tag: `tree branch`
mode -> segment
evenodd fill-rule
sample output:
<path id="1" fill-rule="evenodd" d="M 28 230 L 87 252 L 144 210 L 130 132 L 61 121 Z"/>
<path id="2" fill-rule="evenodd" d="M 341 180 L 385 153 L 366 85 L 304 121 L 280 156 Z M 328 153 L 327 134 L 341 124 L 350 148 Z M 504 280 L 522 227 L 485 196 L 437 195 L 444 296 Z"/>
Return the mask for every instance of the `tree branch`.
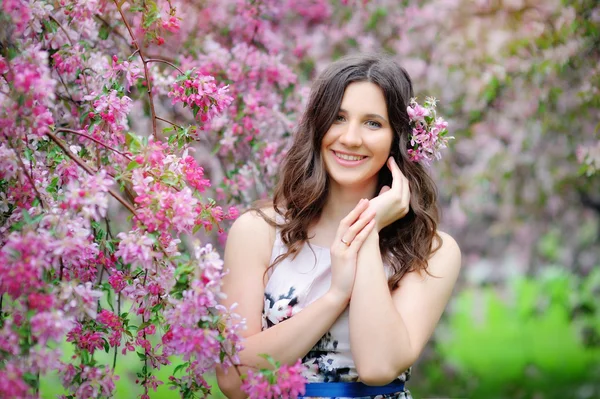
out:
<path id="1" fill-rule="evenodd" d="M 47 132 L 46 135 L 60 147 L 66 155 L 70 158 L 89 174 L 94 175 L 94 171 L 82 160 L 77 156 L 71 152 L 67 146 L 56 136 L 52 132 Z M 135 216 L 137 216 L 135 209 L 128 203 L 113 189 L 109 188 L 108 190 L 111 195 L 131 212 Z"/>
<path id="2" fill-rule="evenodd" d="M 144 62 L 148 63 L 153 62 L 163 63 L 172 67 L 177 70 L 180 74 L 184 74 L 184 72 L 178 67 L 172 63 L 168 61 L 162 59 L 156 58 L 150 58 L 152 59 L 148 59 Z"/>
<path id="3" fill-rule="evenodd" d="M 110 146 L 91 136 L 81 132 L 72 129 L 64 128 L 60 128 L 55 131 L 55 133 L 64 132 L 70 133 L 84 137 L 90 140 L 95 142 L 100 145 L 124 157 L 130 161 L 132 160 L 130 156 L 129 155 L 118 150 Z"/>
<path id="4" fill-rule="evenodd" d="M 152 87 L 147 62 L 139 45 L 131 27 L 128 22 L 122 10 L 121 5 L 117 0 L 113 0 L 122 19 L 132 39 L 134 46 L 139 54 L 143 64 L 145 77 L 147 86 L 147 91 L 149 99 L 150 111 L 151 111 L 153 132 L 152 136 L 157 139 L 157 127 L 156 114 L 153 100 Z"/>
<path id="5" fill-rule="evenodd" d="M 35 185 L 33 178 L 33 170 L 31 176 L 28 172 L 17 149 L 14 148 L 11 143 L 5 135 L 6 142 L 9 146 L 14 152 L 17 158 L 20 167 L 23 173 L 27 178 L 32 187 L 36 195 L 36 197 L 40 202 L 41 206 L 45 209 L 45 205 L 41 196 Z"/>
<path id="6" fill-rule="evenodd" d="M 182 129 L 182 126 L 179 125 L 166 119 L 162 118 L 157 116 L 156 118 L 159 120 L 163 121 L 167 123 L 171 124 L 171 125 L 176 127 Z"/>

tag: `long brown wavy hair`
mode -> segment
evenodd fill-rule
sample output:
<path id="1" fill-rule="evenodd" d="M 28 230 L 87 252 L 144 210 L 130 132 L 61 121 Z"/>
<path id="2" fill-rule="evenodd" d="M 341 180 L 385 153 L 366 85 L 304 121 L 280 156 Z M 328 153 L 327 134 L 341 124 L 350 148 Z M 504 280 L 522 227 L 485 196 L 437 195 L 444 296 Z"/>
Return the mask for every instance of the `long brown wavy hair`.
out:
<path id="1" fill-rule="evenodd" d="M 308 240 L 308 229 L 311 223 L 320 216 L 329 192 L 329 178 L 322 159 L 321 144 L 323 138 L 337 116 L 346 87 L 353 82 L 371 82 L 380 87 L 384 94 L 391 126 L 394 133 L 391 154 L 408 180 L 411 192 L 410 207 L 408 214 L 380 231 L 380 249 L 384 262 L 391 266 L 394 272 L 388 281 L 390 289 L 395 288 L 402 277 L 409 271 L 427 270 L 427 259 L 440 247 L 441 239 L 436 230 L 439 217 L 436 186 L 422 165 L 409 160 L 407 150 L 410 131 L 407 109 L 410 99 L 414 97 L 411 79 L 407 72 L 389 57 L 384 55 L 363 55 L 347 56 L 333 63 L 323 71 L 313 85 L 307 106 L 293 138 L 293 143 L 282 164 L 272 203 L 275 212 L 281 216 L 284 222 L 278 223 L 257 208 L 253 208 L 270 224 L 279 228 L 282 241 L 287 247 L 287 252 L 278 257 L 271 267 L 289 256 L 295 256 Z M 392 175 L 385 165 L 379 172 L 377 192 L 385 185 L 391 186 Z M 434 238 L 437 245 L 433 249 Z"/>

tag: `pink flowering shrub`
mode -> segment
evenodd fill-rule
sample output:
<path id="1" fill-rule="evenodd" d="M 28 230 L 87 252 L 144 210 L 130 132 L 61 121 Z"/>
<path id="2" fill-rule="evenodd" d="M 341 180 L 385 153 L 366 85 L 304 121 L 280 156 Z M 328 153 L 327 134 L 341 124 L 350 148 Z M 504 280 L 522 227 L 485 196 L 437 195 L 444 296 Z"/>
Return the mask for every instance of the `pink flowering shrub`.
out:
<path id="1" fill-rule="evenodd" d="M 240 215 L 235 203 L 219 194 L 206 171 L 206 160 L 195 156 L 197 142 L 209 141 L 211 131 L 226 124 L 229 113 L 248 99 L 248 111 L 234 118 L 231 124 L 243 127 L 235 132 L 256 150 L 263 146 L 256 140 L 259 122 L 250 115 L 260 107 L 270 113 L 281 95 L 273 92 L 267 102 L 238 75 L 238 90 L 230 92 L 231 81 L 206 61 L 183 55 L 178 62 L 150 55 L 169 38 L 175 42 L 182 38 L 180 14 L 175 7 L 191 5 L 165 1 L 83 2 L 67 0 L 59 1 L 3 1 L 1 17 L 13 34 L 11 45 L 0 50 L 0 397 L 38 398 L 39 379 L 51 370 L 59 373 L 66 398 L 108 398 L 115 393 L 114 365 L 122 355 L 135 351 L 143 364 L 135 382 L 143 387 L 143 399 L 166 382 L 183 395 L 209 395 L 210 387 L 203 377 L 217 366 L 238 367 L 243 322 L 235 312 L 220 305 L 223 264 L 212 244 L 188 243 L 195 234 L 208 241 L 213 230 L 222 240 L 228 222 Z M 296 79 L 289 69 L 257 49 L 242 44 L 250 66 L 260 56 L 263 73 L 247 79 L 257 86 L 282 84 L 281 91 Z M 182 359 L 170 381 L 159 381 L 152 372 L 177 358 Z M 180 103 L 192 110 L 188 123 L 171 121 L 167 110 Z M 59 350 L 47 349 L 65 341 L 74 347 L 74 358 L 62 361 Z M 112 352 L 114 360 L 109 364 L 98 364 L 93 355 L 100 351 Z M 150 122 L 145 130 L 138 125 L 143 118 Z M 241 96 L 244 89 L 256 99 Z M 273 163 L 275 151 L 267 153 Z"/>

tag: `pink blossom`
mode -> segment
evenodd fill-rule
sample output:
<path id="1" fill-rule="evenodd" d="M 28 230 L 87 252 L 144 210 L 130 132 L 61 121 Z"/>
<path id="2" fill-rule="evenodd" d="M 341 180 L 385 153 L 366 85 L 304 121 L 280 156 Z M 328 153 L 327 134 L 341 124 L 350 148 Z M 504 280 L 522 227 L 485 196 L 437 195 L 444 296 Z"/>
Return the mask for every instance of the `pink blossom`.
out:
<path id="1" fill-rule="evenodd" d="M 113 287 L 115 293 L 119 293 L 120 292 L 124 289 L 127 284 L 126 278 L 125 274 L 121 271 L 115 270 L 113 269 L 108 279 L 109 284 Z"/>
<path id="2" fill-rule="evenodd" d="M 31 14 L 28 5 L 25 1 L 19 0 L 4 0 L 2 3 L 2 8 L 5 13 L 10 16 L 10 18 L 16 26 L 16 34 L 18 35 L 24 32 L 26 27 L 29 22 L 31 18 Z"/>
<path id="3" fill-rule="evenodd" d="M 35 314 L 31 319 L 31 330 L 33 336 L 41 346 L 46 346 L 48 341 L 51 340 L 57 342 L 61 342 L 64 336 L 72 327 L 72 320 L 66 317 L 62 311 L 47 311 Z"/>
<path id="4" fill-rule="evenodd" d="M 77 399 L 87 399 L 101 397 L 111 397 L 115 389 L 115 382 L 120 378 L 114 375 L 112 370 L 108 367 L 94 367 L 86 366 L 76 367 L 69 366 L 72 368 L 65 370 L 63 379 L 65 387 L 72 389 Z M 77 374 L 82 382 L 79 384 L 75 383 L 74 378 Z"/>
<path id="5" fill-rule="evenodd" d="M 214 77 L 200 74 L 195 71 L 191 71 L 186 75 L 186 79 L 179 80 L 174 83 L 172 89 L 168 94 L 174 104 L 181 102 L 193 109 L 196 119 L 204 123 L 208 123 L 218 114 L 222 113 L 233 101 L 233 97 L 227 94 L 229 90 L 227 86 L 217 87 Z"/>
<path id="6" fill-rule="evenodd" d="M 180 30 L 180 24 L 179 20 L 181 20 L 172 14 L 167 20 L 163 20 L 162 25 L 163 29 L 164 29 L 170 32 L 175 33 Z"/>
<path id="7" fill-rule="evenodd" d="M 99 220 L 106 216 L 108 205 L 108 194 L 109 188 L 113 183 L 111 179 L 107 178 L 106 170 L 103 169 L 93 176 L 87 175 L 82 176 L 79 180 L 73 181 L 67 185 L 67 191 L 65 195 L 64 207 L 67 207 L 76 211 L 86 219 Z"/>
<path id="8" fill-rule="evenodd" d="M 41 312 L 50 310 L 53 306 L 54 302 L 54 296 L 49 294 L 41 293 L 37 292 L 33 292 L 28 295 L 27 300 L 28 308 L 36 311 Z"/>
<path id="9" fill-rule="evenodd" d="M 62 289 L 60 294 L 60 298 L 64 304 L 63 308 L 67 314 L 72 314 L 79 317 L 86 315 L 95 320 L 97 313 L 97 300 L 104 295 L 99 290 L 94 290 L 91 282 L 87 282 L 84 284 L 80 284 L 76 285 L 72 283 L 66 283 L 62 285 Z"/>
<path id="10" fill-rule="evenodd" d="M 121 231 L 117 236 L 120 240 L 115 256 L 121 257 L 124 263 L 133 265 L 134 266 L 150 267 L 151 266 L 154 255 L 153 245 L 155 240 L 139 230 L 135 230 L 127 233 Z"/>
<path id="11" fill-rule="evenodd" d="M 411 99 L 411 104 L 406 108 L 410 119 L 410 126 L 413 132 L 409 137 L 409 147 L 408 151 L 409 159 L 414 162 L 422 162 L 427 164 L 434 159 L 441 159 L 441 150 L 446 147 L 449 139 L 454 139 L 450 136 L 446 136 L 448 123 L 440 117 L 436 117 L 436 99 L 427 97 L 423 107 L 418 104 L 415 99 Z"/>
<path id="12" fill-rule="evenodd" d="M 15 299 L 23 295 L 41 290 L 45 284 L 41 279 L 43 270 L 51 264 L 51 258 L 48 249 L 48 243 L 43 236 L 35 234 L 31 231 L 22 236 L 16 232 L 11 234 L 4 245 L 0 250 L 0 294 L 7 293 Z"/>
<path id="13" fill-rule="evenodd" d="M 130 112 L 132 100 L 126 96 L 119 96 L 119 93 L 115 90 L 111 90 L 108 95 L 102 94 L 93 102 L 94 108 L 94 112 L 100 116 L 106 122 L 116 127 L 126 126 L 126 115 Z M 93 96 L 91 95 L 85 98 L 93 98 Z"/>
<path id="14" fill-rule="evenodd" d="M 104 338 L 102 333 L 88 330 L 84 330 L 81 324 L 77 323 L 77 324 L 72 330 L 67 333 L 67 342 L 72 342 L 80 349 L 86 350 L 92 355 L 96 349 L 102 349 L 104 346 Z"/>
<path id="15" fill-rule="evenodd" d="M 420 121 L 424 121 L 425 117 L 430 115 L 430 111 L 417 103 L 410 103 L 412 104 L 407 107 L 407 112 L 411 120 Z"/>
<path id="16" fill-rule="evenodd" d="M 24 382 L 23 375 L 26 371 L 19 367 L 15 361 L 9 361 L 4 366 L 2 370 L 2 378 L 0 378 L 0 397 L 5 398 L 21 398 L 26 399 L 33 398 L 34 396 L 30 389 L 29 385 Z"/>
<path id="17" fill-rule="evenodd" d="M 112 67 L 105 73 L 104 78 L 107 79 L 115 79 L 119 72 L 124 72 L 126 84 L 125 83 L 125 88 L 129 93 L 130 87 L 136 84 L 137 80 L 143 77 L 142 70 L 138 64 L 134 61 L 128 61 L 126 60 L 121 63 L 119 63 L 117 56 L 112 56 Z"/>
<path id="18" fill-rule="evenodd" d="M 305 389 L 306 379 L 302 376 L 303 366 L 300 359 L 292 366 L 285 365 L 281 366 L 275 371 L 276 383 L 270 383 L 263 373 L 258 373 L 251 369 L 248 371 L 247 375 L 242 384 L 241 389 L 248 394 L 249 399 L 282 398 L 280 397 L 291 398 L 297 398 L 305 393 Z"/>
<path id="19" fill-rule="evenodd" d="M 187 156 L 184 160 L 184 165 L 183 169 L 186 178 L 189 184 L 201 193 L 208 187 L 210 187 L 210 182 L 208 179 L 204 179 L 204 171 L 202 167 L 198 166 L 195 159 L 191 156 Z"/>

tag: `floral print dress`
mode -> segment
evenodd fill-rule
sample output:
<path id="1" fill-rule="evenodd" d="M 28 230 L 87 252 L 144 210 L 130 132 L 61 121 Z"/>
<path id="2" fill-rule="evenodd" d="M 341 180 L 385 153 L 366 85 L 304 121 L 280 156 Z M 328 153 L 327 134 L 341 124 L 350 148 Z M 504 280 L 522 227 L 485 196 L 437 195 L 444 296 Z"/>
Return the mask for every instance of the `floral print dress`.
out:
<path id="1" fill-rule="evenodd" d="M 327 292 L 330 286 L 331 278 L 331 263 L 329 249 L 306 244 L 293 260 L 290 256 L 270 270 L 269 279 L 265 288 L 264 305 L 262 316 L 262 329 L 266 329 L 294 315 Z M 309 382 L 358 382 L 358 376 L 350 350 L 348 315 L 348 309 L 346 309 L 327 332 L 316 344 L 303 359 L 303 363 L 306 367 L 305 376 Z M 409 390 L 389 395 L 379 395 L 364 397 L 370 399 L 412 399 Z M 275 241 L 271 258 L 271 263 L 286 250 L 278 231 Z M 410 368 L 398 377 L 399 381 L 406 382 L 410 377 Z"/>

